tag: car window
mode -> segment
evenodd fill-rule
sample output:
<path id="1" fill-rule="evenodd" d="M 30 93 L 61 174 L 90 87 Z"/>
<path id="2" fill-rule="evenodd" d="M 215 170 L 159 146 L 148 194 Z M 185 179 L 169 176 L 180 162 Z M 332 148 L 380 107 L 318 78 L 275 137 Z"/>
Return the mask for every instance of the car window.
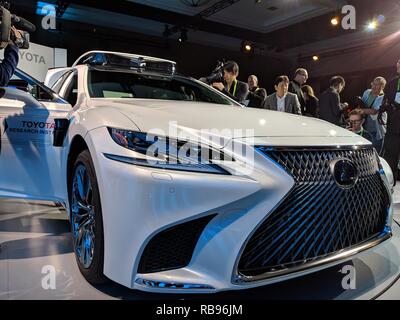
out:
<path id="1" fill-rule="evenodd" d="M 20 90 L 24 91 L 32 95 L 36 99 L 40 101 L 53 101 L 54 99 L 53 95 L 42 87 L 32 78 L 26 75 L 19 71 L 16 71 L 10 80 L 7 86 L 8 87 L 16 88 Z"/>
<path id="2" fill-rule="evenodd" d="M 51 89 L 55 92 L 58 93 L 59 93 L 64 83 L 73 71 L 72 70 L 63 74 L 54 84 Z"/>
<path id="3" fill-rule="evenodd" d="M 211 89 L 209 86 L 200 84 L 188 78 L 181 76 L 167 76 L 144 74 L 129 72 L 105 71 L 104 70 L 89 70 L 88 87 L 90 96 L 96 98 L 124 98 L 157 99 L 183 101 L 204 102 L 226 105 L 233 105 L 234 103 L 223 95 Z"/>
<path id="4" fill-rule="evenodd" d="M 77 101 L 78 87 L 78 76 L 76 72 L 72 73 L 65 82 L 65 86 L 63 86 L 63 88 L 61 96 L 73 106 L 75 106 Z"/>

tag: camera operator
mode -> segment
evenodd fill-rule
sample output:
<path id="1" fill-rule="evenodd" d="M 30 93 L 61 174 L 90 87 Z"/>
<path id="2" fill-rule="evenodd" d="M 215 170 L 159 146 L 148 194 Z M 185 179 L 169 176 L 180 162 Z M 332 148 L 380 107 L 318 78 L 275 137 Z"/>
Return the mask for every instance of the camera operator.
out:
<path id="1" fill-rule="evenodd" d="M 385 95 L 383 104 L 380 111 L 380 118 L 382 115 L 382 113 L 387 112 L 387 132 L 384 141 L 383 156 L 387 161 L 391 168 L 396 182 L 397 174 L 398 163 L 400 152 L 400 58 L 397 63 L 397 77 L 391 81 L 390 81 L 385 90 Z"/>
<path id="2" fill-rule="evenodd" d="M 224 83 L 220 82 L 216 82 L 212 83 L 212 86 L 231 98 L 240 103 L 244 105 L 248 92 L 248 86 L 246 83 L 236 80 L 239 73 L 239 67 L 237 63 L 233 61 L 229 61 L 224 64 L 223 69 L 224 75 L 223 80 L 224 78 Z"/>
<path id="3" fill-rule="evenodd" d="M 4 58 L 0 65 L 0 86 L 6 86 L 13 75 L 17 67 L 19 60 L 19 51 L 18 47 L 15 42 L 11 40 L 5 49 L 4 54 Z M 13 26 L 11 29 L 11 31 L 15 37 L 16 41 L 22 40 L 22 33 Z"/>

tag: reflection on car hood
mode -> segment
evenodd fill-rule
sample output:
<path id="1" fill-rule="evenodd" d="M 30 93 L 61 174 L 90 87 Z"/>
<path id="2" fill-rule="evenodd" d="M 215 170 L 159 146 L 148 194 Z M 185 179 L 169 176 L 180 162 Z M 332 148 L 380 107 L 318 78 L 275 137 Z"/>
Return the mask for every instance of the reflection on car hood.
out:
<path id="1" fill-rule="evenodd" d="M 92 106 L 107 106 L 117 110 L 135 123 L 141 131 L 148 132 L 154 129 L 160 130 L 171 136 L 176 135 L 168 129 L 173 129 L 177 135 L 183 132 L 196 132 L 210 130 L 227 139 L 234 139 L 254 137 L 286 138 L 328 138 L 332 145 L 336 143 L 335 139 L 342 141 L 344 137 L 348 144 L 364 144 L 369 142 L 349 131 L 318 119 L 300 116 L 274 111 L 259 109 L 237 107 L 196 102 L 132 99 L 92 99 Z"/>

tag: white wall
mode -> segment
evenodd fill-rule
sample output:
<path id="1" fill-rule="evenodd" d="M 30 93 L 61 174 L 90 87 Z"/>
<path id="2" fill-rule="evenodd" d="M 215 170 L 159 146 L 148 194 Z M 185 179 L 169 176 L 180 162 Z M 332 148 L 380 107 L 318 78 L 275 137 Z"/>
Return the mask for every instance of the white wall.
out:
<path id="1" fill-rule="evenodd" d="M 48 68 L 61 67 L 67 67 L 67 49 L 52 48 L 34 43 L 30 43 L 30 48 L 26 50 L 19 50 L 19 61 L 18 68 L 24 71 L 40 81 L 44 81 Z M 0 58 L 3 59 L 4 55 L 4 50 L 0 50 Z"/>

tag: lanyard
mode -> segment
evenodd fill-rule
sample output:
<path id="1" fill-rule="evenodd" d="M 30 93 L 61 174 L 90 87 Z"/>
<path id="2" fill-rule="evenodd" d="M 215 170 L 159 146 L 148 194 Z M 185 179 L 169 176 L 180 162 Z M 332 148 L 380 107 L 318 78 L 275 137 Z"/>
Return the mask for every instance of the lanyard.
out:
<path id="1" fill-rule="evenodd" d="M 400 92 L 400 79 L 399 77 L 397 88 L 397 92 Z"/>
<path id="2" fill-rule="evenodd" d="M 232 95 L 235 96 L 237 87 L 237 80 L 235 80 L 235 82 Z"/>
<path id="3" fill-rule="evenodd" d="M 379 96 L 376 96 L 372 102 L 371 101 L 370 105 L 366 105 L 370 108 L 372 108 L 375 103 L 377 98 L 381 96 L 382 95 L 377 95 Z M 370 99 L 373 93 L 372 94 L 372 90 L 371 92 L 366 103 L 367 104 L 369 99 Z M 399 83 L 400 85 L 400 82 Z"/>

